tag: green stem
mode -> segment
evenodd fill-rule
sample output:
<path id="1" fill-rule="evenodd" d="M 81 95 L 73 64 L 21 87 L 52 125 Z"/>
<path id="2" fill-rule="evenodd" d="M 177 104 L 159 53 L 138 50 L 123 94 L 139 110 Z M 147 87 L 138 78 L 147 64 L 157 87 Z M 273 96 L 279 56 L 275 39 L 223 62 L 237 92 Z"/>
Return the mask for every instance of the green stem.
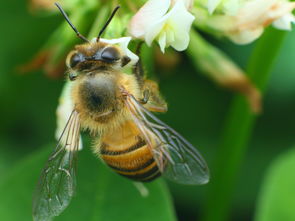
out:
<path id="1" fill-rule="evenodd" d="M 233 100 L 224 129 L 220 147 L 218 149 L 215 164 L 212 171 L 212 178 L 209 187 L 209 194 L 205 212 L 205 216 L 203 220 L 208 221 L 224 221 L 228 219 L 232 202 L 233 193 L 235 190 L 235 186 L 239 170 L 244 158 L 247 149 L 247 145 L 252 132 L 256 117 L 250 110 L 245 98 L 239 95 L 236 95 Z M 286 33 L 272 29 L 268 29 L 265 33 L 257 42 L 249 61 L 247 69 L 247 72 L 252 81 L 261 91 L 263 93 L 269 78 L 271 70 L 283 41 L 285 34 Z"/>

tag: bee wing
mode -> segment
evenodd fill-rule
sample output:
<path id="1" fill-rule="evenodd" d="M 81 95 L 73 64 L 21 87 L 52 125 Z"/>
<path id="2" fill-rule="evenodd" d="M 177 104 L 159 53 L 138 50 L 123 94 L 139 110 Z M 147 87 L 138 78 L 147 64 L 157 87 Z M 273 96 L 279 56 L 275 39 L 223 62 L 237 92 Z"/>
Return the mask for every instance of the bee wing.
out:
<path id="1" fill-rule="evenodd" d="M 41 176 L 34 195 L 33 204 L 33 215 L 34 221 L 44 221 L 51 220 L 55 216 L 59 215 L 68 205 L 73 195 L 74 195 L 76 183 L 75 172 L 77 160 L 77 153 L 79 148 L 80 128 L 79 114 L 74 110 L 70 116 L 56 147 L 54 151 L 50 156 L 45 167 L 42 172 Z"/>
<path id="2" fill-rule="evenodd" d="M 135 122 L 150 147 L 155 146 L 151 150 L 159 168 L 163 175 L 165 177 L 175 182 L 185 184 L 206 184 L 209 180 L 209 170 L 205 161 L 201 155 L 194 146 L 184 139 L 181 135 L 157 118 L 140 104 L 131 94 L 127 94 L 126 105 L 130 111 L 134 122 Z"/>

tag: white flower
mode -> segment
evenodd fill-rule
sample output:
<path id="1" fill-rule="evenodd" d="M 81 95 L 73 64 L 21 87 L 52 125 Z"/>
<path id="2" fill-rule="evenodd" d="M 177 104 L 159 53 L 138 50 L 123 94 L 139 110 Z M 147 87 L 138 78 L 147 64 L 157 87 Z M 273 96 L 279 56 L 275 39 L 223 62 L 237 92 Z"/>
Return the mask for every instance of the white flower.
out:
<path id="1" fill-rule="evenodd" d="M 188 10 L 187 7 L 190 7 L 192 1 L 178 0 L 171 2 L 171 0 L 149 0 L 134 16 L 131 21 L 129 28 L 130 34 L 134 37 L 144 39 L 148 45 L 151 45 L 154 40 L 157 40 L 163 53 L 164 53 L 166 47 L 171 46 L 178 51 L 183 51 L 188 47 L 189 41 L 189 33 L 194 17 Z"/>
<path id="2" fill-rule="evenodd" d="M 109 39 L 100 38 L 100 41 L 108 44 L 117 45 L 119 46 L 124 54 L 124 55 L 128 56 L 131 60 L 128 64 L 127 66 L 130 66 L 136 64 L 139 58 L 138 57 L 138 56 L 131 51 L 129 50 L 128 46 L 131 40 L 131 37 L 121 37 L 123 38 Z M 92 41 L 92 42 L 96 42 L 97 38 L 93 38 Z"/>
<path id="3" fill-rule="evenodd" d="M 264 28 L 271 24 L 278 29 L 287 30 L 291 30 L 291 23 L 294 23 L 295 19 L 292 12 L 295 7 L 295 2 L 290 2 L 287 0 L 238 0 L 239 4 L 234 3 L 234 0 L 228 0 L 216 1 L 214 6 L 213 3 L 215 0 L 208 0 L 208 7 L 210 1 L 211 1 L 211 10 L 218 9 L 212 16 L 201 16 L 197 22 L 203 27 L 206 27 L 220 35 L 220 34 L 229 38 L 234 42 L 238 44 L 246 44 L 253 41 L 262 35 Z M 237 5 L 239 9 L 236 9 Z"/>
<path id="4" fill-rule="evenodd" d="M 294 16 L 290 14 L 295 7 L 295 3 L 290 2 L 285 0 L 252 0 L 246 2 L 243 7 L 239 10 L 238 14 L 235 18 L 235 23 L 236 29 L 231 33 L 229 33 L 229 37 L 234 41 L 241 44 L 250 42 L 254 40 L 260 36 L 263 32 L 265 27 L 274 22 L 276 28 L 291 30 L 291 21 L 294 21 Z"/>
<path id="5" fill-rule="evenodd" d="M 55 134 L 55 137 L 58 141 L 68 121 L 73 110 L 74 105 L 73 105 L 71 97 L 71 86 L 70 82 L 67 82 L 64 86 L 62 93 L 59 99 L 59 104 L 56 112 L 57 118 L 57 126 Z M 79 149 L 80 151 L 82 148 L 82 140 L 80 136 Z"/>

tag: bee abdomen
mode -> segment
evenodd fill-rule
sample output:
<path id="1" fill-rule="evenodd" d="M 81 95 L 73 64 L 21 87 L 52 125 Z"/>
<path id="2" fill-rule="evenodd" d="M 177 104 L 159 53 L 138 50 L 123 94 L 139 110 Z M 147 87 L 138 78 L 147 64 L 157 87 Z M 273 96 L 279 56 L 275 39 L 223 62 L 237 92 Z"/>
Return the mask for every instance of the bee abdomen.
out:
<path id="1" fill-rule="evenodd" d="M 126 148 L 121 148 L 118 150 L 114 147 L 112 147 L 106 143 L 102 143 L 100 150 L 101 157 L 106 163 L 109 166 L 116 172 L 121 175 L 134 180 L 146 182 L 151 181 L 157 177 L 161 175 L 161 174 L 149 148 L 146 143 L 143 139 L 139 139 L 136 143 L 130 146 L 126 146 Z"/>

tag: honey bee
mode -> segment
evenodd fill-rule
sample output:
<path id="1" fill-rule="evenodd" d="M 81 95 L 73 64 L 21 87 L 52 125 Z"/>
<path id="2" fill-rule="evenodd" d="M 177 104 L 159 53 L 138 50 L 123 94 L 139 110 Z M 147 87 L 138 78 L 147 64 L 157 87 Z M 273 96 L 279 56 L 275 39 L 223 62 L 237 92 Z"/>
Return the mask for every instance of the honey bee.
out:
<path id="1" fill-rule="evenodd" d="M 81 129 L 89 130 L 96 139 L 94 151 L 103 161 L 117 173 L 132 180 L 144 182 L 151 181 L 162 175 L 167 178 L 178 183 L 187 184 L 203 184 L 209 181 L 209 171 L 205 161 L 198 151 L 179 134 L 156 117 L 150 112 L 167 112 L 167 105 L 160 95 L 157 84 L 144 78 L 140 59 L 134 66 L 132 75 L 124 73 L 122 69 L 132 60 L 118 46 L 101 41 L 100 37 L 115 14 L 119 7 L 116 8 L 100 32 L 95 41 L 89 41 L 79 33 L 59 4 L 55 3 L 69 24 L 79 37 L 87 43 L 75 46 L 74 50 L 70 52 L 66 60 L 71 86 L 71 94 L 74 108 L 55 149 L 49 158 L 40 178 L 33 203 L 33 214 L 36 220 L 40 220 L 57 215 L 68 205 L 74 193 L 75 187 L 75 170 Z"/>

